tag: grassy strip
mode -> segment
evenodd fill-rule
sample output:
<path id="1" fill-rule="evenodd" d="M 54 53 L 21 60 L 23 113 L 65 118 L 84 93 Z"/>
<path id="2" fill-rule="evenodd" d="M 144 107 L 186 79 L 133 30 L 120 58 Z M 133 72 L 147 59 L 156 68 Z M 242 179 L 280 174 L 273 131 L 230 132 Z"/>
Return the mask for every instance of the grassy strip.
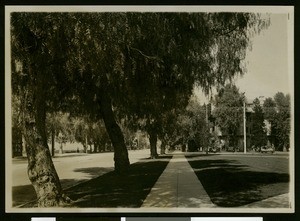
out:
<path id="1" fill-rule="evenodd" d="M 201 157 L 195 158 L 196 157 L 190 158 L 187 156 L 188 161 L 214 204 L 223 207 L 234 207 L 241 206 L 271 197 L 286 193 L 289 191 L 289 175 L 285 173 L 266 172 L 260 171 L 256 171 L 247 165 L 240 164 L 238 160 L 225 160 Z"/>

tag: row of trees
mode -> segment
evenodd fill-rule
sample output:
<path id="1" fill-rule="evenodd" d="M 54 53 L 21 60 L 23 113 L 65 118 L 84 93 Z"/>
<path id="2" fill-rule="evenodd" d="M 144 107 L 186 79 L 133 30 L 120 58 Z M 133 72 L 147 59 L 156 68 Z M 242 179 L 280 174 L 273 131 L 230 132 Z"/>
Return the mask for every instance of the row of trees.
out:
<path id="1" fill-rule="evenodd" d="M 56 148 L 53 146 L 56 140 L 61 145 L 68 142 L 76 142 L 81 143 L 85 153 L 88 149 L 88 146 L 94 146 L 94 152 L 104 151 L 105 146 L 110 145 L 110 141 L 105 129 L 103 121 L 101 120 L 94 122 L 92 122 L 88 119 L 83 118 L 79 117 L 74 118 L 70 117 L 68 113 L 56 112 L 58 113 L 53 113 L 47 117 L 46 126 L 47 124 L 47 134 L 52 135 L 48 137 L 48 143 L 52 143 L 52 151 Z M 55 153 L 52 152 L 52 157 Z M 51 140 L 49 139 L 51 136 Z"/>
<path id="2" fill-rule="evenodd" d="M 290 131 L 290 114 L 291 110 L 290 103 L 290 95 L 284 95 L 281 91 L 275 94 L 274 98 L 267 98 L 262 101 L 258 98 L 253 99 L 252 110 L 246 116 L 251 119 L 251 142 L 251 146 L 260 147 L 265 146 L 268 141 L 275 146 L 276 150 L 283 150 L 284 148 L 289 149 Z M 234 85 L 228 84 L 223 88 L 221 89 L 215 97 L 214 101 L 215 108 L 212 114 L 215 119 L 215 123 L 219 126 L 221 130 L 224 134 L 229 135 L 229 144 L 236 147 L 238 146 L 238 135 L 241 135 L 241 127 L 243 120 L 243 103 L 247 101 L 243 93 L 239 92 L 239 89 Z M 268 130 L 266 123 L 270 123 L 270 127 Z M 247 107 L 250 104 L 246 104 Z"/>
<path id="3" fill-rule="evenodd" d="M 81 117 L 71 117 L 69 113 L 57 112 L 48 115 L 46 119 L 46 125 L 48 144 L 51 144 L 51 151 L 52 158 L 55 154 L 54 151 L 59 149 L 63 154 L 63 146 L 67 143 L 80 143 L 83 147 L 83 151 L 103 152 L 111 149 L 111 143 L 102 120 L 95 122 L 88 121 L 89 119 Z M 164 130 L 165 137 L 158 136 L 161 143 L 161 154 L 165 154 L 166 148 L 173 149 L 179 144 L 186 144 L 191 141 L 197 144 L 194 148 L 201 146 L 207 146 L 209 138 L 209 126 L 206 119 L 207 114 L 206 105 L 200 105 L 200 102 L 197 97 L 192 96 L 186 108 L 181 110 L 176 114 L 169 114 L 168 119 L 165 120 L 164 124 L 168 130 Z M 144 133 L 139 128 L 135 128 L 133 123 L 122 119 L 119 124 L 124 135 L 125 143 L 128 149 L 148 148 L 148 143 L 144 138 Z M 13 118 L 15 119 L 13 123 L 13 141 L 15 142 L 13 145 L 13 153 L 21 154 L 22 149 L 26 146 L 26 141 L 22 137 L 22 132 L 20 126 L 20 118 L 13 111 Z M 142 125 L 141 121 L 138 125 Z M 59 146 L 55 146 L 58 142 Z"/>
<path id="4" fill-rule="evenodd" d="M 105 147 L 111 146 L 111 143 L 102 120 L 92 122 L 88 119 L 80 117 L 70 117 L 68 113 L 59 112 L 55 112 L 47 115 L 46 122 L 47 140 L 48 144 L 51 144 L 51 155 L 54 156 L 56 150 L 60 149 L 63 153 L 63 145 L 68 142 L 72 143 L 76 142 L 81 144 L 83 147 L 83 151 L 86 152 L 93 144 L 94 152 L 101 152 L 105 151 Z M 12 147 L 13 147 L 13 156 L 17 156 L 21 154 L 26 145 L 26 142 L 22 133 L 21 122 L 20 118 L 14 110 L 13 112 L 13 139 L 14 143 Z M 54 146 L 58 142 L 59 147 Z"/>
<path id="5" fill-rule="evenodd" d="M 268 26 L 268 20 L 261 19 L 259 15 L 251 13 L 11 13 L 11 47 L 12 89 L 14 100 L 13 105 L 20 118 L 19 124 L 27 144 L 28 174 L 37 194 L 39 207 L 63 205 L 70 201 L 63 193 L 59 179 L 53 164 L 47 143 L 49 136 L 47 128 L 48 116 L 55 115 L 59 112 L 66 113 L 73 117 L 83 117 L 92 122 L 103 120 L 105 128 L 114 148 L 115 172 L 126 173 L 130 164 L 123 134 L 120 125 L 120 121 L 132 128 L 140 128 L 148 133 L 153 159 L 157 156 L 156 145 L 157 139 L 168 140 L 170 128 L 167 124 L 177 112 L 186 107 L 195 85 L 199 85 L 207 94 L 212 86 L 221 85 L 243 71 L 242 61 L 245 56 L 245 52 L 250 43 L 250 36 Z"/>

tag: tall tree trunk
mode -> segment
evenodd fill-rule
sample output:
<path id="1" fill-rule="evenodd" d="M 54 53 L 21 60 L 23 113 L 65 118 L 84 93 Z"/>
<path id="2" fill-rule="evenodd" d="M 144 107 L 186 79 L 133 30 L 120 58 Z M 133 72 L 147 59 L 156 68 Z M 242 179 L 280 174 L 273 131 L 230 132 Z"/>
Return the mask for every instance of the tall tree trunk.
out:
<path id="1" fill-rule="evenodd" d="M 119 173 L 125 173 L 128 169 L 130 164 L 128 156 L 128 151 L 126 147 L 123 134 L 120 128 L 115 119 L 113 111 L 110 97 L 104 92 L 102 90 L 100 99 L 98 101 L 100 105 L 101 109 L 102 116 L 106 129 L 111 141 L 114 148 L 115 171 Z"/>
<path id="2" fill-rule="evenodd" d="M 98 151 L 98 146 L 96 142 L 94 142 L 94 151 L 92 152 L 97 153 Z"/>
<path id="3" fill-rule="evenodd" d="M 23 157 L 27 157 L 26 148 L 26 142 L 23 131 L 21 134 L 22 134 L 22 155 Z"/>
<path id="4" fill-rule="evenodd" d="M 26 149 L 28 161 L 28 176 L 35 190 L 37 197 L 39 207 L 47 207 L 60 206 L 70 202 L 70 199 L 63 194 L 62 189 L 58 175 L 55 169 L 47 142 L 46 127 L 45 123 L 46 121 L 46 103 L 45 99 L 46 95 L 45 84 L 47 80 L 43 74 L 44 73 L 39 73 L 35 75 L 36 77 L 35 85 L 33 88 L 33 93 L 31 98 L 31 102 L 25 99 L 23 120 L 24 124 L 24 135 L 26 142 Z M 34 76 L 34 75 L 30 69 L 30 74 Z"/>
<path id="5" fill-rule="evenodd" d="M 147 133 L 149 133 L 150 149 L 150 154 L 152 159 L 154 159 L 158 158 L 157 147 L 157 134 L 154 129 L 149 129 L 151 130 Z"/>
<path id="6" fill-rule="evenodd" d="M 31 117 L 25 121 L 25 128 L 26 149 L 28 160 L 28 175 L 31 182 L 35 190 L 37 196 L 38 202 L 38 207 L 46 207 L 59 206 L 63 205 L 70 200 L 63 194 L 61 185 L 51 157 L 47 142 L 45 130 L 45 120 L 42 113 L 37 113 L 34 118 Z"/>
<path id="7" fill-rule="evenodd" d="M 85 137 L 85 153 L 88 153 L 88 147 L 87 134 Z"/>
<path id="8" fill-rule="evenodd" d="M 161 152 L 159 153 L 164 154 L 165 154 L 166 148 L 166 143 L 165 139 L 162 139 L 161 148 Z"/>
<path id="9" fill-rule="evenodd" d="M 51 129 L 51 154 L 53 158 L 55 154 L 55 131 L 53 127 Z"/>

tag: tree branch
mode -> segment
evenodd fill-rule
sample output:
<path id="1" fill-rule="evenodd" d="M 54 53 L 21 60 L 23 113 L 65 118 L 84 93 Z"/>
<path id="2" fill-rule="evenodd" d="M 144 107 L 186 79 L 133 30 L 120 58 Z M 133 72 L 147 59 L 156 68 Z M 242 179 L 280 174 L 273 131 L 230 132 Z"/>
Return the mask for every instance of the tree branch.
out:
<path id="1" fill-rule="evenodd" d="M 155 56 L 150 56 L 145 54 L 140 50 L 136 48 L 130 46 L 130 49 L 134 50 L 138 52 L 143 56 L 148 59 L 154 60 L 158 60 L 161 61 L 161 59 L 159 57 Z"/>

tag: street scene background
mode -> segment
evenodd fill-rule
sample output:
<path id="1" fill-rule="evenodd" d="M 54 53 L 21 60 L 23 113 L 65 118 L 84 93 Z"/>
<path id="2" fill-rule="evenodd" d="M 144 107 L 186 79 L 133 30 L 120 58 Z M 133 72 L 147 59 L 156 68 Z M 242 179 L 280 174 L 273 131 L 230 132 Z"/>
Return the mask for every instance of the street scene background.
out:
<path id="1" fill-rule="evenodd" d="M 254 209 L 282 209 L 289 212 L 293 205 L 293 153 L 293 91 L 289 57 L 291 11 L 287 10 L 280 13 L 216 12 L 182 13 L 134 12 L 71 13 L 45 12 L 34 13 L 30 11 L 8 13 L 11 84 L 9 100 L 11 104 L 11 145 L 6 148 L 8 167 L 7 183 L 9 208 L 19 210 L 59 207 L 66 209 L 84 208 L 136 208 L 147 211 L 168 208 L 190 208 L 194 211 L 233 208 L 243 211 Z"/>

